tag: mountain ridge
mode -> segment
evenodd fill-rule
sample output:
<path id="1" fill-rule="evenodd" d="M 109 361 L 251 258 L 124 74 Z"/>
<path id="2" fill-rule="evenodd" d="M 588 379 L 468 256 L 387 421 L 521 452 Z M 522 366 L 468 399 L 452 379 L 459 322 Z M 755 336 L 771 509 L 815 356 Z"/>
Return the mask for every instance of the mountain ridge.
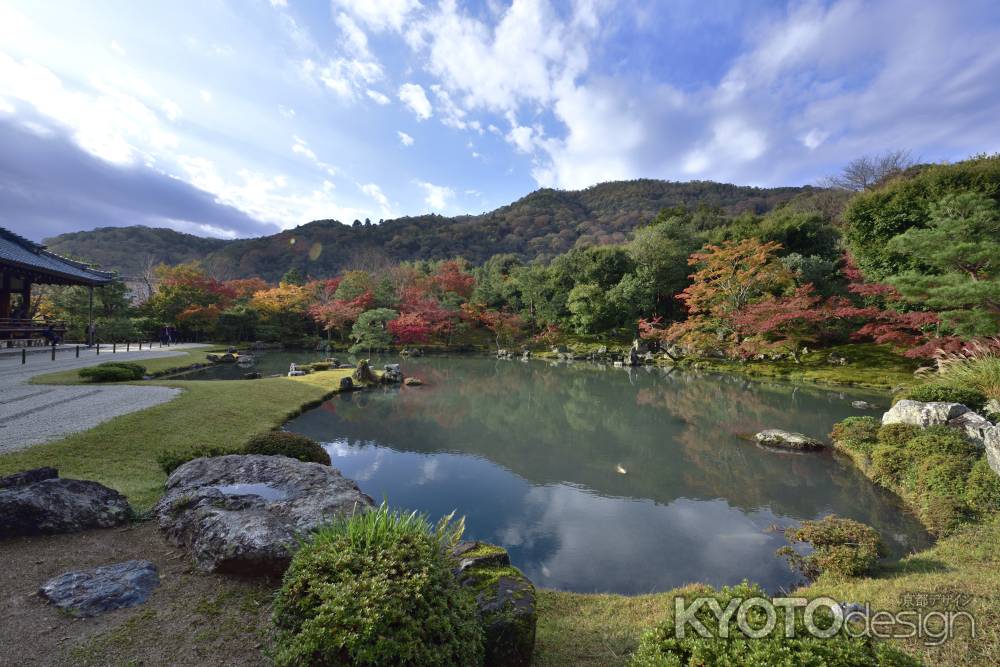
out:
<path id="1" fill-rule="evenodd" d="M 224 278 L 259 276 L 274 282 L 291 267 L 313 277 L 329 277 L 348 267 L 388 261 L 435 259 L 461 256 L 477 264 L 498 253 L 512 253 L 527 259 L 548 259 L 579 244 L 623 243 L 634 228 L 652 219 L 663 209 L 681 206 L 691 209 L 702 207 L 717 208 L 729 213 L 763 213 L 802 195 L 821 190 L 810 186 L 766 188 L 702 181 L 679 182 L 639 179 L 602 183 L 580 190 L 539 189 L 495 210 L 475 215 L 444 216 L 433 214 L 400 217 L 375 224 L 345 224 L 333 219 L 314 220 L 268 236 L 229 240 L 195 236 L 167 229 L 142 226 L 108 227 L 59 235 L 44 241 L 52 251 L 121 272 L 127 278 L 134 278 L 154 263 L 174 264 L 194 260 L 202 261 L 212 272 Z"/>

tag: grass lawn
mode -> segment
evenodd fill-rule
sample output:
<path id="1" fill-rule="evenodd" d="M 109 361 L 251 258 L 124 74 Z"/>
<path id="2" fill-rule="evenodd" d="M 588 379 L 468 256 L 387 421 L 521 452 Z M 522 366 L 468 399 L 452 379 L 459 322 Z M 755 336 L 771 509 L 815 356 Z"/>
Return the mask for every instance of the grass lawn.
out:
<path id="1" fill-rule="evenodd" d="M 270 378 L 242 381 L 150 381 L 141 384 L 182 388 L 183 394 L 167 403 L 116 418 L 89 430 L 56 441 L 0 456 L 0 475 L 42 466 L 56 467 L 62 476 L 95 480 L 125 494 L 138 511 L 148 510 L 161 495 L 165 476 L 155 460 L 158 452 L 185 450 L 197 445 L 237 448 L 253 434 L 278 427 L 306 406 L 337 390 L 341 378 L 350 374 L 351 370 L 331 370 L 299 378 Z M 79 383 L 76 370 L 52 374 L 54 380 L 63 384 Z M 205 349 L 190 353 L 193 357 L 204 359 Z M 173 357 L 164 368 L 176 367 L 179 358 Z M 49 376 L 41 376 L 35 382 L 46 382 Z M 152 371 L 153 362 L 168 362 L 150 359 L 148 365 Z"/>
<path id="2" fill-rule="evenodd" d="M 172 371 L 179 371 L 196 364 L 208 363 L 205 356 L 209 353 L 223 351 L 225 348 L 207 346 L 192 349 L 176 350 L 177 354 L 173 356 L 143 359 L 135 359 L 131 360 L 144 366 L 149 374 L 166 374 Z M 78 369 L 73 369 L 34 376 L 31 381 L 32 384 L 49 384 L 56 385 L 79 384 L 84 383 L 78 374 Z M 115 361 L 115 356 L 109 353 L 106 359 L 100 359 L 101 363 Z"/>

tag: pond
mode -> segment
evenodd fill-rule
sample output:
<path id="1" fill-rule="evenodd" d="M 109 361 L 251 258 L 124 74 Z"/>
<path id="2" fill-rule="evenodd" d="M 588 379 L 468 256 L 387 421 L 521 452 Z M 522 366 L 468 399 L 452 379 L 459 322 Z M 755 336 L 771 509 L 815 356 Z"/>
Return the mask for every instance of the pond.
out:
<path id="1" fill-rule="evenodd" d="M 876 487 L 849 463 L 831 452 L 802 454 L 771 451 L 756 446 L 749 437 L 763 428 L 785 428 L 826 440 L 834 422 L 863 413 L 850 405 L 860 398 L 888 407 L 886 396 L 777 383 L 759 383 L 732 376 L 695 375 L 654 368 L 621 369 L 580 362 L 568 365 L 473 358 L 423 358 L 402 360 L 404 372 L 428 383 L 421 387 L 394 387 L 338 396 L 288 423 L 286 428 L 323 442 L 335 466 L 377 501 L 385 498 L 393 506 L 424 511 L 435 519 L 453 510 L 466 517 L 466 536 L 504 545 L 514 561 L 537 585 L 579 592 L 647 593 L 697 581 L 720 586 L 749 579 L 772 591 L 791 588 L 800 579 L 774 551 L 787 543 L 778 528 L 836 513 L 877 527 L 895 558 L 930 544 L 918 522 L 889 494 Z"/>
<path id="2" fill-rule="evenodd" d="M 260 372 L 264 377 L 277 374 L 284 375 L 288 373 L 290 363 L 302 364 L 322 360 L 328 356 L 324 351 L 263 351 L 251 353 L 254 359 L 253 364 L 246 366 L 234 363 L 221 363 L 182 373 L 172 377 L 172 379 L 189 380 L 240 380 L 247 372 Z M 345 362 L 350 361 L 345 355 L 341 355 Z M 332 354 L 337 357 L 337 352 Z"/>

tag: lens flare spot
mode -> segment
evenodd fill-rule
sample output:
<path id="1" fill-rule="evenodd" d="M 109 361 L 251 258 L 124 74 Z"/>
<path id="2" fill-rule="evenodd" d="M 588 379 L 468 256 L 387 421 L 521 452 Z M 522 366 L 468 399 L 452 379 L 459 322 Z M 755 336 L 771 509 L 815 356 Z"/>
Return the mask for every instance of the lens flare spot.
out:
<path id="1" fill-rule="evenodd" d="M 323 247 L 321 242 L 314 242 L 310 248 L 308 255 L 311 261 L 315 261 L 319 258 L 323 251 Z"/>

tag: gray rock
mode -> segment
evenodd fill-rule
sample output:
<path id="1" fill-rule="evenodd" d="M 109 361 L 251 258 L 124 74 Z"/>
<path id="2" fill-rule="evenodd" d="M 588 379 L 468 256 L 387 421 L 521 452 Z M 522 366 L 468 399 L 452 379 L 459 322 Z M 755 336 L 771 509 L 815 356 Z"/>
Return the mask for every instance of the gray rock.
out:
<path id="1" fill-rule="evenodd" d="M 994 428 L 991 422 L 982 416 L 972 411 L 968 411 L 952 419 L 947 422 L 948 426 L 956 429 L 963 433 L 967 439 L 980 448 L 984 448 L 987 431 Z"/>
<path id="2" fill-rule="evenodd" d="M 535 589 L 531 582 L 518 570 L 510 565 L 509 555 L 503 547 L 477 542 L 462 542 L 453 549 L 452 554 L 456 561 L 454 572 L 460 583 L 473 592 L 485 633 L 485 667 L 528 667 L 532 662 L 537 620 Z"/>
<path id="3" fill-rule="evenodd" d="M 403 374 L 399 364 L 386 364 L 384 367 L 384 372 L 382 378 L 382 382 L 395 383 L 399 383 L 403 381 Z"/>
<path id="4" fill-rule="evenodd" d="M 995 420 L 1000 420 L 1000 400 L 994 399 L 989 399 L 984 406 L 984 411 L 988 417 L 990 417 Z"/>
<path id="5" fill-rule="evenodd" d="M 95 528 L 107 528 L 125 523 L 130 518 L 130 509 L 126 498 L 117 492 L 93 481 L 60 479 L 53 468 L 41 468 L 0 479 L 0 537 L 4 538 L 44 534 L 68 533 Z"/>
<path id="6" fill-rule="evenodd" d="M 90 617 L 117 609 L 131 607 L 144 603 L 160 582 L 157 568 L 152 562 L 144 560 L 134 560 L 84 571 L 71 571 L 49 580 L 39 589 L 39 594 L 60 608 L 77 617 Z"/>
<path id="7" fill-rule="evenodd" d="M 55 468 L 47 467 L 44 467 L 16 473 L 6 477 L 0 478 L 0 489 L 4 489 L 23 486 L 49 479 L 53 479 L 58 477 L 58 473 Z"/>
<path id="8" fill-rule="evenodd" d="M 414 377 L 406 377 L 403 383 L 407 386 L 420 386 L 424 385 L 424 382 L 418 378 Z"/>
<path id="9" fill-rule="evenodd" d="M 755 434 L 755 438 L 758 443 L 765 446 L 807 451 L 812 450 L 818 450 L 824 448 L 824 444 L 814 439 L 799 433 L 795 433 L 778 429 L 768 429 Z"/>
<path id="10" fill-rule="evenodd" d="M 354 383 L 351 377 L 342 377 L 339 383 L 339 387 L 341 391 L 349 391 L 354 389 Z"/>
<path id="11" fill-rule="evenodd" d="M 168 478 L 163 496 L 156 507 L 160 527 L 170 541 L 191 551 L 198 566 L 205 571 L 256 574 L 277 574 L 286 569 L 299 538 L 339 515 L 368 510 L 373 504 L 371 498 L 361 492 L 355 482 L 342 476 L 339 471 L 326 465 L 302 462 L 283 456 L 228 455 L 219 457 L 195 459 L 177 468 Z"/>
<path id="12" fill-rule="evenodd" d="M 922 402 L 910 400 L 900 400 L 888 411 L 882 416 L 882 425 L 901 423 L 924 427 L 935 425 L 943 425 L 956 418 L 968 412 L 970 408 L 958 403 L 934 402 Z"/>
<path id="13" fill-rule="evenodd" d="M 996 425 L 986 431 L 984 440 L 984 444 L 988 463 L 994 472 L 1000 475 L 1000 425 Z"/>
<path id="14" fill-rule="evenodd" d="M 371 369 L 368 360 L 364 359 L 358 362 L 355 371 L 351 376 L 355 383 L 363 384 L 368 383 L 376 383 L 380 380 Z"/>
<path id="15" fill-rule="evenodd" d="M 852 407 L 861 410 L 873 410 L 877 409 L 877 406 L 869 402 L 861 400 L 856 400 L 851 403 Z"/>

